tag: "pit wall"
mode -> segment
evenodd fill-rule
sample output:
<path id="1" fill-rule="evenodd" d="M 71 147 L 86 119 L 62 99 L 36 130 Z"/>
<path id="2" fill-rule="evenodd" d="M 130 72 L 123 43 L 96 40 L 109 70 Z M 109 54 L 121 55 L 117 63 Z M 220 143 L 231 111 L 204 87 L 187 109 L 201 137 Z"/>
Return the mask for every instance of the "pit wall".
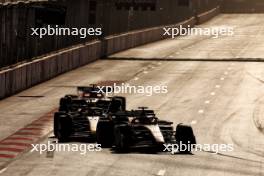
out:
<path id="1" fill-rule="evenodd" d="M 207 12 L 191 18 L 187 20 L 177 24 L 168 26 L 162 26 L 140 30 L 130 32 L 118 35 L 113 36 L 109 36 L 101 40 L 89 42 L 84 44 L 78 45 L 59 51 L 55 53 L 51 53 L 47 56 L 40 57 L 30 62 L 28 62 L 0 72 L 0 99 L 8 97 L 35 85 L 53 78 L 59 75 L 69 71 L 85 65 L 105 56 L 124 50 L 152 42 L 164 39 L 169 36 L 163 36 L 164 31 L 163 28 L 166 27 L 178 27 L 181 25 L 185 26 L 189 25 L 193 26 L 196 24 L 204 22 L 210 19 L 215 16 L 219 13 L 219 6 Z"/>

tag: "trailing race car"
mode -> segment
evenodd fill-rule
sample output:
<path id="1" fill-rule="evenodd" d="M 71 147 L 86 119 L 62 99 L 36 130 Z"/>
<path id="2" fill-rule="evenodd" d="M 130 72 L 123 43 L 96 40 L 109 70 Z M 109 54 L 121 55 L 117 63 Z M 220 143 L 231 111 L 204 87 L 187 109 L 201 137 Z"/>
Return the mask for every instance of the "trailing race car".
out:
<path id="1" fill-rule="evenodd" d="M 59 111 L 67 111 L 65 112 L 73 111 L 77 111 L 78 109 L 79 108 L 86 107 L 88 103 L 92 107 L 94 102 L 95 104 L 97 101 L 106 99 L 106 97 L 104 93 L 106 91 L 105 89 L 101 90 L 94 85 L 93 85 L 89 87 L 77 87 L 77 95 L 65 95 L 62 99 L 61 97 L 60 102 Z"/>
<path id="2" fill-rule="evenodd" d="M 148 110 L 144 106 L 138 109 L 140 110 L 124 111 L 115 113 L 111 113 L 104 117 L 99 119 L 97 126 L 97 142 L 103 146 L 114 146 L 114 150 L 121 152 L 127 151 L 131 148 L 140 147 L 154 147 L 160 150 L 165 146 L 163 144 L 171 143 L 169 144 L 175 144 L 181 141 L 183 143 L 196 143 L 195 137 L 191 127 L 180 124 L 177 126 L 176 135 L 173 129 L 172 122 L 164 121 L 157 118 L 153 110 Z"/>
<path id="3" fill-rule="evenodd" d="M 96 135 L 97 124 L 100 118 L 105 116 L 107 114 L 111 113 L 115 113 L 119 111 L 126 111 L 126 99 L 123 97 L 108 97 L 108 98 L 103 95 L 97 96 L 98 92 L 93 88 L 89 87 L 83 88 L 85 87 L 77 89 L 83 91 L 82 96 L 76 96 L 70 95 L 63 97 L 60 101 L 60 106 L 59 111 L 54 114 L 54 133 L 55 137 L 57 137 L 59 141 L 66 141 L 73 137 L 89 137 L 94 138 Z"/>

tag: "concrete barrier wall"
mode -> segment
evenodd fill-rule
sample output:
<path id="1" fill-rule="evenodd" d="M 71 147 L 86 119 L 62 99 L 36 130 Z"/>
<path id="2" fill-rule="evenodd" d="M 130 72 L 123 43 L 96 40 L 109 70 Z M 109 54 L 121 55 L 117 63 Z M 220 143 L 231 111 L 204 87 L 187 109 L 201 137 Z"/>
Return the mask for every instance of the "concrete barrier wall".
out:
<path id="1" fill-rule="evenodd" d="M 170 36 L 163 36 L 164 31 L 163 28 L 166 27 L 178 28 L 181 26 L 179 25 L 186 26 L 194 26 L 196 22 L 195 18 L 194 17 L 187 20 L 186 21 L 173 25 L 167 26 L 163 26 L 152 28 L 147 29 L 145 30 L 135 31 L 119 35 L 106 37 L 105 41 L 107 49 L 106 50 L 106 55 L 108 55 L 121 51 L 125 49 L 133 48 L 133 47 L 160 40 L 161 40 L 166 38 Z"/>
<path id="2" fill-rule="evenodd" d="M 33 61 L 28 63 L 23 64 L 13 68 L 0 72 L 0 99 L 1 99 L 19 92 L 35 85 L 44 81 L 48 80 L 68 71 L 79 67 L 87 64 L 101 57 L 100 56 L 101 42 L 96 41 L 90 43 L 65 50 Z"/>
<path id="3" fill-rule="evenodd" d="M 215 8 L 209 11 L 198 15 L 197 18 L 197 24 L 201 24 L 209 20 L 220 13 L 220 7 L 216 7 L 218 8 Z"/>
<path id="4" fill-rule="evenodd" d="M 219 13 L 219 9 L 217 8 L 200 15 L 196 18 L 191 18 L 183 22 L 174 25 L 166 26 L 161 26 L 127 33 L 114 36 L 110 36 L 105 38 L 104 40 L 91 42 L 65 49 L 58 52 L 49 54 L 48 56 L 44 56 L 40 58 L 36 59 L 31 62 L 26 63 L 0 72 L 0 99 L 10 96 L 35 85 L 48 80 L 66 72 L 82 66 L 94 61 L 104 56 L 108 55 L 127 49 L 131 48 L 148 43 L 164 39 L 169 36 L 163 36 L 164 31 L 163 28 L 166 27 L 178 27 L 181 25 L 185 26 L 190 25 L 192 26 L 198 23 L 204 22 L 211 18 Z"/>

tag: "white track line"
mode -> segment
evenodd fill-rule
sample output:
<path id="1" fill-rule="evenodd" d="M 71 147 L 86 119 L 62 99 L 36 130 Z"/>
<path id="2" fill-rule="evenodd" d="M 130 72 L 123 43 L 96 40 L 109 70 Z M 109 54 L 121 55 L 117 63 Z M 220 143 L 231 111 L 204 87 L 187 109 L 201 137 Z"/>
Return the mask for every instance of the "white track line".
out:
<path id="1" fill-rule="evenodd" d="M 164 176 L 166 172 L 166 170 L 159 170 L 159 173 L 158 171 L 157 176 Z"/>
<path id="2" fill-rule="evenodd" d="M 191 125 L 194 125 L 198 123 L 196 122 L 198 121 L 194 120 L 192 122 L 191 120 Z"/>
<path id="3" fill-rule="evenodd" d="M 140 79 L 137 77 L 134 78 L 135 82 L 136 81 Z"/>
<path id="4" fill-rule="evenodd" d="M 8 168 L 4 168 L 0 170 L 0 174 L 4 173 L 7 169 Z"/>
<path id="5" fill-rule="evenodd" d="M 199 114 L 203 114 L 204 112 L 203 108 L 202 110 L 201 108 L 198 112 Z"/>
<path id="6" fill-rule="evenodd" d="M 210 102 L 211 101 L 207 100 L 206 99 L 205 104 L 210 104 Z"/>

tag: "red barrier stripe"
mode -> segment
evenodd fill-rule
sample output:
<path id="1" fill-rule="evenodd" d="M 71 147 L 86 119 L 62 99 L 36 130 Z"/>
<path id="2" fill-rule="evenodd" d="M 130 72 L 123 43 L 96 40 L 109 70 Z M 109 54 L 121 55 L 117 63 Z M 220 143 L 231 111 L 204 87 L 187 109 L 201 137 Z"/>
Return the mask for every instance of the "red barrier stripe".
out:
<path id="1" fill-rule="evenodd" d="M 8 140 L 19 140 L 28 141 L 32 141 L 35 139 L 23 137 L 9 137 L 7 138 L 3 141 Z"/>
<path id="2" fill-rule="evenodd" d="M 58 111 L 54 110 L 29 124 L 22 129 L 19 130 L 10 136 L 0 142 L 0 152 L 13 152 L 20 153 L 31 147 L 31 143 L 35 140 L 37 140 L 42 134 L 42 130 L 43 130 L 50 124 L 53 119 L 53 113 Z M 4 158 L 11 159 L 16 157 L 16 155 L 1 153 L 0 154 L 0 158 Z M 27 135 L 31 135 L 33 137 L 27 137 Z M 14 146 L 12 147 L 9 146 Z"/>
<path id="3" fill-rule="evenodd" d="M 9 158 L 9 159 L 17 157 L 15 155 L 5 154 L 0 154 L 0 158 Z"/>
<path id="4" fill-rule="evenodd" d="M 0 145 L 9 145 L 22 146 L 28 147 L 32 145 L 27 143 L 11 142 L 1 142 Z"/>
<path id="5" fill-rule="evenodd" d="M 14 152 L 22 152 L 25 150 L 23 149 L 14 148 L 6 147 L 0 147 L 0 151 Z"/>
<path id="6" fill-rule="evenodd" d="M 38 136 L 42 133 L 28 132 L 18 132 L 14 134 L 17 135 L 29 135 Z"/>

